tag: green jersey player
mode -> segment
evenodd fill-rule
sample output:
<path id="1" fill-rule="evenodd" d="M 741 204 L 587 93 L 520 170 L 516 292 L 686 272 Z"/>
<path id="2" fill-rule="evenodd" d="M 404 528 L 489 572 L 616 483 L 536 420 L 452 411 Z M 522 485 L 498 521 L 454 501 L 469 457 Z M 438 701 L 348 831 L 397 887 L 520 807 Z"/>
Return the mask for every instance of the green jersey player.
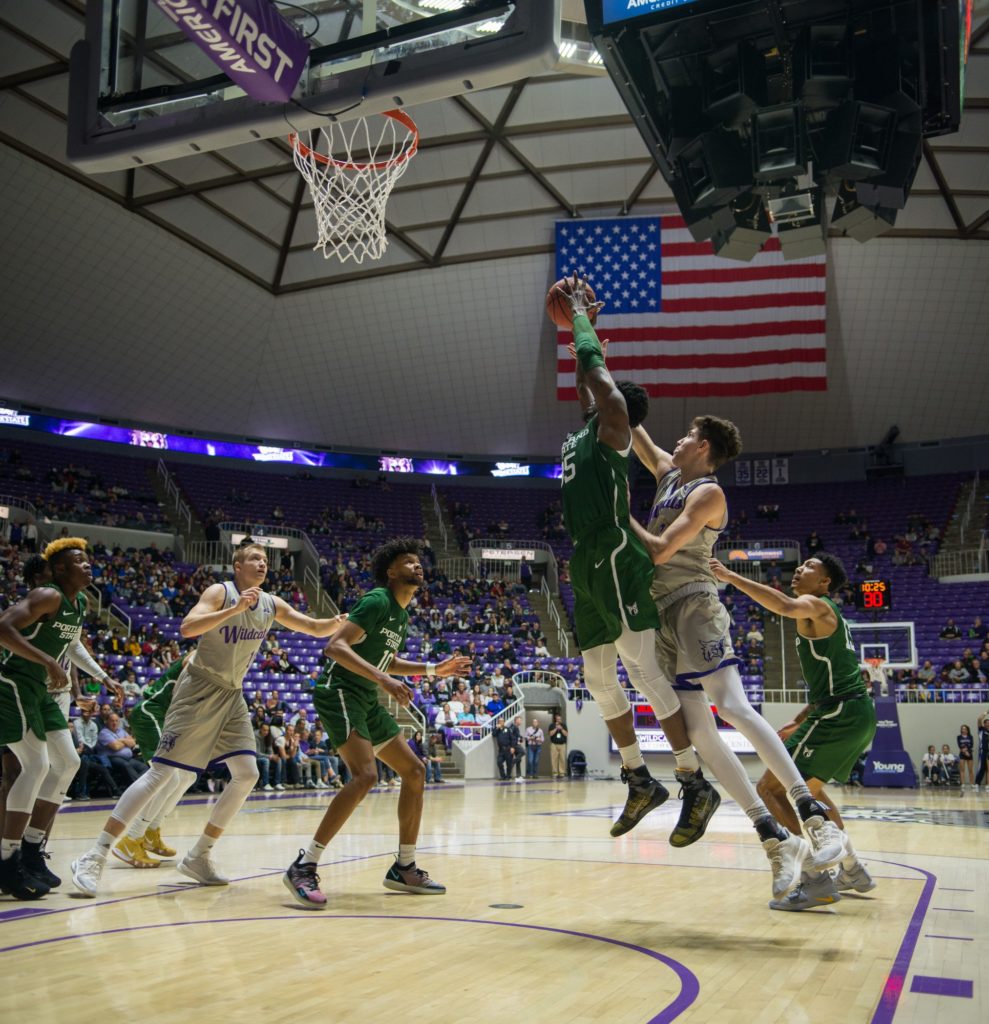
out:
<path id="1" fill-rule="evenodd" d="M 326 898 L 319 888 L 318 864 L 321 854 L 377 781 L 376 757 L 402 777 L 399 801 L 399 849 L 395 861 L 385 876 L 384 887 L 397 891 L 426 895 L 446 893 L 446 889 L 415 864 L 415 847 L 421 822 L 425 777 L 425 767 L 401 736 L 398 724 L 377 699 L 381 690 L 405 707 L 411 702 L 411 689 L 391 676 L 419 675 L 449 677 L 467 672 L 471 658 L 455 656 L 435 665 L 408 661 L 400 657 L 408 624 L 407 607 L 424 580 L 417 539 L 401 537 L 382 546 L 372 556 L 372 572 L 379 586 L 364 596 L 350 611 L 346 622 L 325 649 L 333 663 L 322 675 L 314 693 L 314 706 L 332 742 L 351 772 L 351 778 L 329 805 L 307 850 L 302 850 L 283 876 L 284 883 L 298 903 L 311 909 L 325 909 Z"/>
<path id="2" fill-rule="evenodd" d="M 689 843 L 701 837 L 719 802 L 718 794 L 703 777 L 688 737 L 680 704 L 669 679 L 659 670 L 654 639 L 660 621 L 650 591 L 654 568 L 648 553 L 631 529 L 628 502 L 628 461 L 632 446 L 632 431 L 649 411 L 646 390 L 631 382 L 615 382 L 606 368 L 603 351 L 589 318 L 602 304 L 588 305 L 586 283 L 575 275 L 566 286 L 572 309 L 577 390 L 585 425 L 567 437 L 562 450 L 562 502 L 565 526 L 575 545 L 570 564 L 576 638 L 582 653 L 585 686 L 594 698 L 622 759 L 622 779 L 629 787 L 624 809 L 611 828 L 612 837 L 624 834 L 669 797 L 668 791 L 651 775 L 643 759 L 634 728 L 632 709 L 616 672 L 619 654 L 633 687 L 649 701 L 674 749 L 677 779 L 685 790 L 695 791 L 692 815 L 682 815 L 676 830 Z"/>
<path id="3" fill-rule="evenodd" d="M 840 558 L 821 552 L 797 567 L 791 582 L 794 598 L 734 573 L 712 558 L 711 569 L 719 580 L 730 583 L 773 613 L 797 620 L 797 650 L 811 702 L 779 732 L 814 798 L 828 807 L 831 820 L 841 829 L 845 851 L 836 880 L 827 872 L 805 877 L 805 881 L 783 900 L 769 903 L 773 909 L 800 910 L 822 903 L 834 902 L 835 889 L 868 892 L 876 884 L 859 860 L 847 836 L 838 809 L 823 787 L 832 778 L 845 783 L 857 758 L 870 747 L 876 728 L 875 708 L 863 681 L 850 630 L 830 594 L 842 587 L 847 577 Z M 776 817 L 788 828 L 797 828 L 796 815 L 787 800 L 785 788 L 774 774 L 767 770 L 756 788 Z"/>

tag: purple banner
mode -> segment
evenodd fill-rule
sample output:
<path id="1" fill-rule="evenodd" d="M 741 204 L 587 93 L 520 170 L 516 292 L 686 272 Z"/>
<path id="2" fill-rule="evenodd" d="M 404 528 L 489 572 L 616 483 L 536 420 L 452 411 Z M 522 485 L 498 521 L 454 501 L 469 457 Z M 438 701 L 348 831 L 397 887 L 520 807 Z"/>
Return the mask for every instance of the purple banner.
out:
<path id="1" fill-rule="evenodd" d="M 917 783 L 913 762 L 904 749 L 898 717 L 898 707 L 894 698 L 876 698 L 875 705 L 877 719 L 876 731 L 871 750 L 867 756 L 865 770 L 863 774 L 863 785 L 872 787 L 883 786 L 915 788 Z"/>
<path id="2" fill-rule="evenodd" d="M 155 4 L 234 82 L 256 101 L 285 102 L 290 98 L 301 76 L 309 51 L 308 44 L 290 23 L 286 22 L 268 0 L 154 0 Z"/>

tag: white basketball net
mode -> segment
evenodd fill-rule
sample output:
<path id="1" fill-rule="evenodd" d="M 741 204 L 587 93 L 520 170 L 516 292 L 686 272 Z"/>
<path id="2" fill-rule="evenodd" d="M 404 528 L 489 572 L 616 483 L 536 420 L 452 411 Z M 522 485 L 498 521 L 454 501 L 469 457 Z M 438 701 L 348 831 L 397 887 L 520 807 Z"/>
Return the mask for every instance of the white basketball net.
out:
<path id="1" fill-rule="evenodd" d="M 381 116 L 340 123 L 334 122 L 313 131 L 290 136 L 295 165 L 308 183 L 317 218 L 318 240 L 313 249 L 322 249 L 325 259 L 335 255 L 342 263 L 351 258 L 360 264 L 366 258 L 378 260 L 387 247 L 385 208 L 392 189 L 417 151 L 419 136 L 414 122 L 403 111 L 387 111 Z"/>

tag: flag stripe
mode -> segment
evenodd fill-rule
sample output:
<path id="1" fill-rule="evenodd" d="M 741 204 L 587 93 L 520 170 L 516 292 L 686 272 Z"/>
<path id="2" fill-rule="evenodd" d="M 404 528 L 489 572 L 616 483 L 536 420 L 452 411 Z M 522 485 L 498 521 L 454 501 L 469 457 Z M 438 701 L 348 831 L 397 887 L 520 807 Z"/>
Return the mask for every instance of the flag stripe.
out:
<path id="1" fill-rule="evenodd" d="M 625 328 L 609 329 L 609 339 L 613 341 L 685 341 L 711 339 L 749 339 L 776 336 L 793 333 L 824 334 L 824 320 L 798 320 L 786 322 L 760 322 L 749 324 L 739 323 L 686 325 L 682 326 L 629 329 Z"/>
<path id="2" fill-rule="evenodd" d="M 708 381 L 683 384 L 643 384 L 645 389 L 652 398 L 724 397 L 745 397 L 754 395 L 800 391 L 810 392 L 827 390 L 827 383 L 822 369 L 821 377 L 786 377 L 762 380 L 740 381 Z M 577 394 L 575 387 L 560 387 L 557 394 L 561 400 L 576 400 Z"/>
<path id="3" fill-rule="evenodd" d="M 711 295 L 700 298 L 669 299 L 663 302 L 663 313 L 697 312 L 702 313 L 710 311 L 729 310 L 774 309 L 790 306 L 823 306 L 825 299 L 824 292 L 799 292 L 783 296 L 768 294 L 748 294 L 729 296 L 717 296 Z"/>
<path id="4" fill-rule="evenodd" d="M 745 265 L 728 268 L 710 266 L 706 269 L 663 269 L 663 285 L 733 283 L 761 281 L 778 282 L 794 279 L 821 279 L 822 285 L 826 274 L 824 262 L 795 262 L 785 265 Z"/>
<path id="5" fill-rule="evenodd" d="M 776 351 L 785 349 L 802 350 L 825 349 L 820 335 L 795 335 L 775 338 L 760 347 L 754 347 L 747 341 L 727 340 L 695 342 L 678 346 L 665 342 L 656 342 L 610 343 L 607 354 L 609 365 L 614 359 L 648 356 L 652 357 L 689 355 L 732 354 L 743 352 Z M 561 344 L 558 348 L 558 362 L 565 363 L 570 373 L 575 370 L 575 362 L 567 352 L 567 346 Z"/>
<path id="6" fill-rule="evenodd" d="M 721 367 L 732 368 L 790 363 L 824 363 L 826 354 L 823 346 L 805 349 L 794 348 L 736 352 L 711 353 L 701 354 L 694 352 L 682 355 L 651 355 L 616 357 L 608 350 L 608 365 L 613 374 L 629 371 L 654 369 L 659 370 L 693 368 L 701 369 Z M 558 371 L 563 374 L 575 372 L 575 364 L 572 359 L 558 361 Z"/>

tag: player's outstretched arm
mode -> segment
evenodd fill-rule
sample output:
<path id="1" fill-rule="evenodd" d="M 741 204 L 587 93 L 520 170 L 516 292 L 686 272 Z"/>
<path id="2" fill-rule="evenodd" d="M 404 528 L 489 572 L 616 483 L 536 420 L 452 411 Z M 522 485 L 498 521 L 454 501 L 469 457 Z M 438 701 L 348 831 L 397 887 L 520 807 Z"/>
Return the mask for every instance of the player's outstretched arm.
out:
<path id="1" fill-rule="evenodd" d="M 32 645 L 25 639 L 21 632 L 40 620 L 56 613 L 61 605 L 62 595 L 50 587 L 40 587 L 33 590 L 23 599 L 4 611 L 0 617 L 0 646 L 29 661 L 44 667 L 49 677 L 49 690 L 64 690 L 70 687 L 68 676 L 55 659 Z"/>
<path id="2" fill-rule="evenodd" d="M 388 667 L 387 671 L 389 675 L 408 676 L 428 675 L 430 671 L 438 677 L 447 678 L 466 674 L 471 667 L 472 659 L 467 656 L 452 656 L 442 661 L 434 664 L 429 662 L 414 662 L 397 657 L 393 658 Z"/>
<path id="3" fill-rule="evenodd" d="M 743 592 L 769 611 L 788 618 L 807 620 L 820 620 L 833 619 L 834 613 L 828 604 L 821 598 L 811 595 L 791 597 L 763 584 L 754 581 L 731 571 L 718 560 L 711 558 L 710 567 L 717 580 L 730 584 Z"/>
<path id="4" fill-rule="evenodd" d="M 636 455 L 649 472 L 658 480 L 673 468 L 672 455 L 656 445 L 644 427 L 640 424 L 632 429 L 632 444 Z"/>
<path id="5" fill-rule="evenodd" d="M 222 583 L 213 583 L 203 591 L 196 605 L 189 611 L 180 624 L 180 635 L 187 639 L 197 637 L 218 626 L 240 612 L 256 603 L 261 593 L 260 587 L 252 587 L 240 593 L 238 601 L 229 608 L 223 608 L 226 591 Z"/>
<path id="6" fill-rule="evenodd" d="M 327 619 L 316 619 L 297 610 L 279 597 L 273 596 L 275 607 L 275 621 L 289 629 L 315 637 L 324 638 L 331 637 L 336 634 L 347 619 L 347 615 L 343 614 Z"/>
<path id="7" fill-rule="evenodd" d="M 654 564 L 665 564 L 686 544 L 695 538 L 703 529 L 723 522 L 726 506 L 724 495 L 720 488 L 712 483 L 699 486 L 690 493 L 680 515 L 659 535 L 650 534 L 636 520 L 632 519 L 633 529 L 647 550 Z"/>

